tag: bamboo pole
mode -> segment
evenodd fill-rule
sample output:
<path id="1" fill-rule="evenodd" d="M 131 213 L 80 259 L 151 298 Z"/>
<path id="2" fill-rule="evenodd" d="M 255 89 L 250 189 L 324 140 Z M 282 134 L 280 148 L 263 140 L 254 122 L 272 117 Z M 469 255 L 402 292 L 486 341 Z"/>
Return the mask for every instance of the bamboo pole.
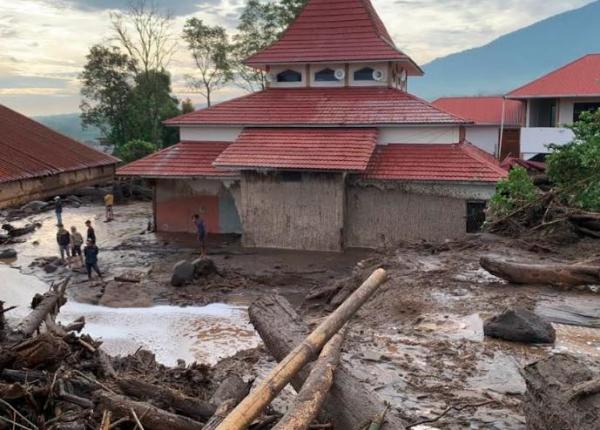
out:
<path id="1" fill-rule="evenodd" d="M 350 297 L 331 314 L 298 346 L 272 370 L 262 383 L 239 404 L 225 419 L 216 430 L 245 430 L 252 422 L 301 369 L 307 363 L 313 359 L 323 347 L 373 294 L 386 279 L 386 271 L 378 268 Z"/>

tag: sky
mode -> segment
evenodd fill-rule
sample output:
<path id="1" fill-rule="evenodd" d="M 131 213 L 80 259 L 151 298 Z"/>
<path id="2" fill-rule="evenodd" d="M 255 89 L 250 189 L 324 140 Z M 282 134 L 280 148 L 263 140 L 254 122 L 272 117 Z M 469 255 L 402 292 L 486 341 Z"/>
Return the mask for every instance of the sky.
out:
<path id="1" fill-rule="evenodd" d="M 130 4 L 127 0 L 0 0 L 0 103 L 30 116 L 78 112 L 80 84 L 78 77 L 90 47 L 94 44 L 109 41 L 111 34 L 109 14 L 111 10 L 123 10 Z M 441 56 L 483 45 L 502 35 L 556 14 L 588 4 L 592 0 L 371 0 L 399 48 L 421 65 Z M 172 13 L 174 17 L 174 35 L 179 36 L 186 18 L 196 16 L 211 24 L 219 24 L 233 30 L 246 0 L 154 0 L 157 6 Z M 195 103 L 202 104 L 202 97 L 191 92 L 185 83 L 185 75 L 193 72 L 193 64 L 181 40 L 177 52 L 169 66 L 172 75 L 174 93 L 181 98 L 190 97 Z M 243 94 L 242 90 L 233 85 L 219 91 L 215 96 L 216 101 Z"/>

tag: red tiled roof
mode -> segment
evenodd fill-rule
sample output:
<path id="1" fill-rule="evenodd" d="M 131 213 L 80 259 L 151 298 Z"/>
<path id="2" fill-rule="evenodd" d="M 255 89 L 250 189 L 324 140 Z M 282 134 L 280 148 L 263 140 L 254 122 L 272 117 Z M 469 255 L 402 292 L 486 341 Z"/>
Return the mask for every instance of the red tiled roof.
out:
<path id="1" fill-rule="evenodd" d="M 499 166 L 497 161 L 493 157 L 469 143 L 461 143 L 457 144 L 398 144 L 378 145 L 365 174 L 366 179 L 393 180 L 448 181 L 496 182 L 506 176 L 507 172 Z"/>
<path id="2" fill-rule="evenodd" d="M 482 97 L 446 97 L 435 100 L 432 104 L 436 107 L 473 122 L 478 125 L 501 125 L 503 121 L 502 114 L 504 103 L 504 124 L 507 126 L 519 126 L 524 124 L 525 110 L 523 102 L 516 100 L 506 100 L 501 96 L 486 96 Z"/>
<path id="3" fill-rule="evenodd" d="M 516 98 L 554 97 L 577 96 L 600 96 L 600 53 L 595 54 L 589 54 L 562 67 L 509 93 L 507 97 Z"/>
<path id="4" fill-rule="evenodd" d="M 461 124 L 467 121 L 433 107 L 427 102 L 412 95 L 396 89 L 381 87 L 315 88 L 290 89 L 278 88 L 269 89 L 231 100 L 167 120 L 166 125 L 210 125 L 277 126 L 321 126 L 358 125 L 369 126 L 383 124 Z"/>
<path id="5" fill-rule="evenodd" d="M 122 167 L 117 170 L 117 176 L 165 177 L 227 177 L 236 176 L 236 173 L 215 169 L 212 164 L 218 155 L 230 144 L 226 142 L 182 142 L 176 145 L 169 147 Z"/>
<path id="6" fill-rule="evenodd" d="M 234 144 L 230 145 L 215 161 L 215 165 L 219 167 L 236 168 L 260 168 L 326 170 L 365 171 L 377 142 L 377 130 L 369 128 L 350 128 L 342 129 L 314 128 L 310 129 L 306 128 L 250 128 L 243 131 Z"/>
<path id="7" fill-rule="evenodd" d="M 397 49 L 385 27 L 369 0 L 310 0 L 294 21 L 276 42 L 246 60 L 246 64 L 256 66 L 279 64 L 320 62 L 395 61 L 403 62 L 408 74 L 423 75 L 422 70 L 406 55 Z"/>
<path id="8" fill-rule="evenodd" d="M 116 164 L 118 159 L 65 136 L 4 106 L 0 105 L 0 167 L 0 183 L 37 177 L 45 176 L 94 167 Z"/>
<path id="9" fill-rule="evenodd" d="M 516 157 L 511 156 L 507 156 L 501 163 L 501 167 L 507 170 L 517 167 L 522 167 L 530 171 L 545 172 L 546 166 L 544 162 L 539 162 L 530 160 L 526 160 Z"/>

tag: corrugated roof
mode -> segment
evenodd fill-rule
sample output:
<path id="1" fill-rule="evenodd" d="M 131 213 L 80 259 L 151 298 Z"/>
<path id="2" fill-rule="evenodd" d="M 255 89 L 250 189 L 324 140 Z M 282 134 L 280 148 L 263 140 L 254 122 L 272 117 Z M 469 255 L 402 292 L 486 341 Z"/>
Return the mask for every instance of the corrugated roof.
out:
<path id="1" fill-rule="evenodd" d="M 115 164 L 120 161 L 118 159 L 65 136 L 0 104 L 0 156 L 0 183 L 50 175 L 87 168 Z"/>
<path id="2" fill-rule="evenodd" d="M 398 144 L 378 145 L 375 151 L 364 177 L 368 179 L 395 180 L 444 181 L 497 182 L 508 174 L 493 157 L 468 143 L 459 143 L 457 144 Z"/>
<path id="3" fill-rule="evenodd" d="M 213 163 L 219 154 L 226 149 L 229 143 L 225 142 L 181 142 L 173 146 L 169 147 L 117 169 L 117 176 L 165 177 L 232 177 L 238 174 L 224 170 L 218 170 L 213 167 Z"/>
<path id="4" fill-rule="evenodd" d="M 587 55 L 574 61 L 535 80 L 509 93 L 507 97 L 516 98 L 559 97 L 576 96 L 582 96 L 586 97 L 595 96 L 600 96 L 600 53 Z"/>
<path id="5" fill-rule="evenodd" d="M 293 128 L 289 129 L 251 128 L 244 130 L 234 144 L 230 145 L 215 161 L 215 166 L 230 168 L 260 168 L 326 170 L 365 171 L 377 142 L 377 130 L 366 128 L 335 129 L 321 128 Z"/>
<path id="6" fill-rule="evenodd" d="M 409 74 L 422 75 L 422 71 L 411 58 L 396 48 L 387 30 L 369 0 L 310 0 L 294 21 L 276 42 L 246 60 L 246 64 L 256 66 L 275 64 L 322 62 L 377 61 L 401 61 Z"/>
<path id="7" fill-rule="evenodd" d="M 507 126 L 520 126 L 524 124 L 525 114 L 525 108 L 523 102 L 516 100 L 506 100 L 501 96 L 483 96 L 481 97 L 446 97 L 435 100 L 432 104 L 436 107 L 473 122 L 478 125 L 498 125 L 502 124 L 502 112 L 504 103 L 504 124 Z"/>
<path id="8" fill-rule="evenodd" d="M 421 99 L 400 90 L 382 87 L 310 88 L 294 89 L 274 88 L 254 93 L 171 119 L 164 123 L 171 125 L 231 125 L 254 126 L 323 126 L 356 125 L 369 126 L 383 124 L 463 124 L 467 121 L 439 109 Z"/>

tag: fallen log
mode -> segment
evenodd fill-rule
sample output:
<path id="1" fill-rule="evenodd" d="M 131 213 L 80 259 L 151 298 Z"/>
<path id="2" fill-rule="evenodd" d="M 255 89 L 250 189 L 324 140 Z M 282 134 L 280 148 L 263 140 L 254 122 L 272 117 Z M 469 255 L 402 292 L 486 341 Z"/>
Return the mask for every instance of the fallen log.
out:
<path id="1" fill-rule="evenodd" d="M 243 400 L 225 419 L 218 428 L 218 430 L 242 430 L 247 428 L 252 422 L 277 395 L 308 362 L 315 359 L 321 349 L 344 325 L 356 312 L 375 292 L 386 279 L 386 271 L 378 268 L 344 303 L 324 320 L 313 332 L 296 346 L 270 373 L 260 385 Z"/>
<path id="2" fill-rule="evenodd" d="M 141 423 L 146 430 L 161 430 L 165 429 L 174 430 L 198 430 L 202 428 L 202 424 L 187 417 L 180 416 L 156 407 L 148 403 L 134 401 L 126 397 L 104 391 L 97 391 L 94 395 L 94 402 L 99 411 L 107 410 L 111 412 L 112 417 L 117 419 L 130 416 L 132 409 L 139 418 Z"/>
<path id="3" fill-rule="evenodd" d="M 600 374 L 600 370 L 591 363 L 586 363 L 580 358 L 565 354 L 558 354 L 526 366 L 523 373 L 527 387 L 524 403 L 524 410 L 528 430 L 566 429 L 589 430 L 596 430 L 600 421 L 600 393 L 593 388 Z"/>
<path id="4" fill-rule="evenodd" d="M 164 409 L 172 409 L 182 415 L 201 421 L 208 419 L 213 416 L 217 408 L 215 406 L 185 395 L 179 391 L 149 383 L 132 378 L 117 379 L 117 384 L 124 394 L 146 400 L 152 400 L 155 405 Z"/>
<path id="5" fill-rule="evenodd" d="M 214 414 L 202 429 L 203 430 L 214 430 L 220 425 L 225 418 L 248 393 L 253 382 L 245 383 L 241 377 L 232 374 L 226 378 L 219 386 L 210 399 L 210 403 L 218 406 Z"/>
<path id="6" fill-rule="evenodd" d="M 341 349 L 345 333 L 342 328 L 342 331 L 335 335 L 324 347 L 318 359 L 312 368 L 311 372 L 294 401 L 291 408 L 277 424 L 272 430 L 306 430 L 317 416 L 333 382 L 334 373 L 340 359 Z"/>
<path id="7" fill-rule="evenodd" d="M 558 286 L 574 286 L 596 284 L 600 283 L 600 266 L 591 265 L 569 264 L 551 263 L 553 264 L 533 264 L 512 262 L 489 256 L 483 256 L 480 260 L 481 267 L 494 275 L 512 283 L 519 284 L 546 284 Z"/>
<path id="8" fill-rule="evenodd" d="M 385 408 L 384 401 L 379 398 L 377 394 L 367 389 L 362 381 L 353 375 L 350 369 L 341 362 L 336 370 L 332 387 L 323 405 L 323 409 L 327 418 L 331 419 L 334 428 L 347 429 L 362 428 L 382 413 Z M 266 347 L 279 362 L 297 345 L 302 341 L 309 332 L 309 328 L 284 297 L 278 296 L 264 296 L 252 304 L 249 310 L 250 320 L 254 327 L 261 337 Z M 403 428 L 408 424 L 392 413 L 388 413 L 382 430 L 397 430 Z M 309 369 L 305 368 L 292 381 L 293 387 L 299 392 L 309 373 Z"/>

